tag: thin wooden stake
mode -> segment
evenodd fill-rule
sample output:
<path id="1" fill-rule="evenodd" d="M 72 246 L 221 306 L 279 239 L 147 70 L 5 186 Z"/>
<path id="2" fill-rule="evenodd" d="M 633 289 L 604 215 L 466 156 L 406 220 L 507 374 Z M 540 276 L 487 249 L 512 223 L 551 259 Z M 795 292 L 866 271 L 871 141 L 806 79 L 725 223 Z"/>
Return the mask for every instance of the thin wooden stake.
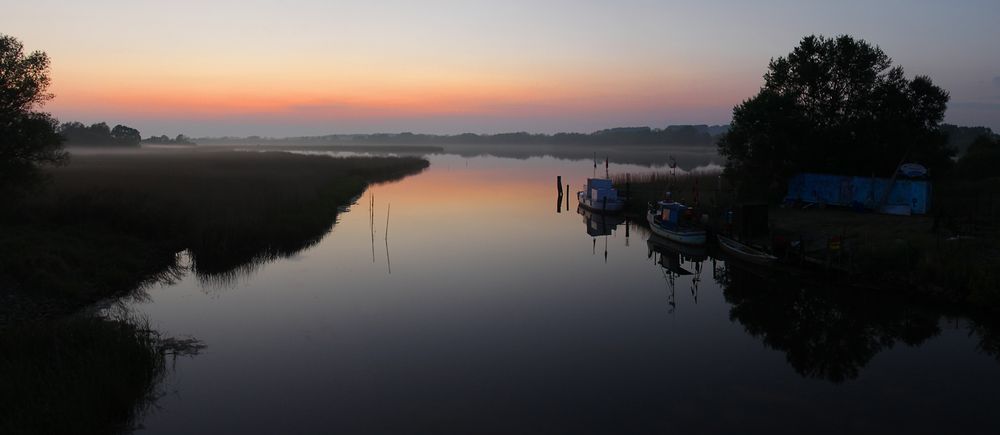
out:
<path id="1" fill-rule="evenodd" d="M 390 201 L 387 206 L 387 216 L 386 225 L 385 236 L 386 242 L 388 237 L 389 219 L 389 215 L 391 207 L 391 201 Z"/>

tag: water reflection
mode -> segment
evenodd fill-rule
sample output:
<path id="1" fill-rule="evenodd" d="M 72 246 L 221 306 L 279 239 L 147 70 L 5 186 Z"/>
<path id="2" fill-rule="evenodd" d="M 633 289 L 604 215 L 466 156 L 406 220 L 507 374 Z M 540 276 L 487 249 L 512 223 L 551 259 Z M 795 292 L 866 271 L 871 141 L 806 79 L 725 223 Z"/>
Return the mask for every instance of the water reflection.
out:
<path id="1" fill-rule="evenodd" d="M 676 298 L 677 279 L 682 276 L 691 276 L 689 289 L 693 302 L 697 305 L 699 287 L 701 280 L 703 262 L 709 258 L 705 246 L 695 246 L 679 244 L 655 235 L 650 235 L 647 241 L 647 258 L 652 259 L 660 266 L 667 286 L 669 311 L 671 313 L 675 312 L 677 303 Z"/>
<path id="2" fill-rule="evenodd" d="M 564 184 L 577 185 L 593 174 L 593 162 L 535 158 L 524 160 L 434 155 L 428 172 L 370 190 L 317 245 L 288 259 L 265 264 L 238 289 L 215 298 L 203 294 L 190 274 L 175 285 L 158 291 L 138 308 L 169 331 L 197 336 L 213 346 L 203 357 L 181 363 L 180 375 L 172 378 L 179 393 L 158 403 L 164 411 L 145 419 L 146 433 L 319 433 L 474 433 L 487 426 L 496 432 L 761 432 L 779 422 L 790 432 L 851 432 L 847 421 L 906 410 L 904 417 L 883 419 L 892 428 L 941 428 L 962 414 L 974 422 L 992 421 L 993 405 L 986 397 L 1000 387 L 1000 363 L 978 354 L 998 347 L 994 328 L 965 321 L 958 332 L 938 323 L 942 311 L 847 292 L 799 289 L 777 277 L 768 281 L 713 257 L 712 252 L 667 244 L 649 235 L 642 222 L 572 211 L 563 199 L 552 213 L 553 181 L 562 175 Z M 913 411 L 948 405 L 936 425 L 906 419 Z M 611 164 L 611 173 L 643 169 Z M 913 372 L 937 374 L 935 379 L 913 379 Z M 832 423 L 830 409 L 839 410 Z"/>
<path id="3" fill-rule="evenodd" d="M 329 233 L 336 224 L 340 215 L 349 209 L 349 205 L 310 211 L 309 219 L 298 219 L 292 224 L 276 226 L 243 228 L 231 230 L 235 233 L 243 232 L 242 236 L 225 238 L 224 243 L 215 243 L 205 240 L 185 251 L 178 258 L 179 271 L 192 272 L 205 290 L 222 290 L 235 287 L 248 282 L 254 274 L 267 264 L 280 260 L 294 259 L 299 253 L 314 247 Z M 375 235 L 380 229 L 375 226 L 376 203 L 373 194 L 369 194 L 368 211 L 370 215 L 372 258 L 375 262 Z M 391 271 L 389 259 L 388 221 L 391 204 L 386 203 L 385 237 L 386 267 Z M 381 182 L 371 183 L 371 187 L 393 182 L 421 171 L 416 171 L 412 174 L 401 174 Z M 164 285 L 172 284 L 175 280 L 159 281 Z M 351 201 L 356 204 L 362 200 L 360 196 Z"/>
<path id="4" fill-rule="evenodd" d="M 606 263 L 608 256 L 608 237 L 614 235 L 620 226 L 625 227 L 625 242 L 626 248 L 629 244 L 630 229 L 631 225 L 627 217 L 621 214 L 603 214 L 592 211 L 578 205 L 577 209 L 577 213 L 583 217 L 583 223 L 585 224 L 587 234 L 592 237 L 592 255 L 597 255 L 598 241 L 600 239 L 603 245 L 603 256 Z"/>
<path id="5" fill-rule="evenodd" d="M 731 304 L 730 319 L 739 322 L 749 334 L 762 340 L 767 346 L 785 353 L 788 363 L 803 377 L 824 379 L 837 383 L 858 378 L 862 370 L 875 355 L 898 344 L 917 346 L 940 333 L 941 313 L 912 305 L 895 297 L 847 288 L 830 288 L 820 285 L 806 285 L 767 279 L 740 264 L 728 263 L 723 281 L 725 300 Z"/>
<path id="6" fill-rule="evenodd" d="M 581 215 L 586 226 L 586 233 L 592 237 L 607 236 L 613 235 L 620 225 L 625 223 L 626 217 L 620 214 L 612 215 L 607 215 L 596 213 L 579 206 L 576 212 Z"/>
<path id="7" fill-rule="evenodd" d="M 686 284 L 693 302 L 697 303 L 704 262 L 711 261 L 713 279 L 722 288 L 725 301 L 730 304 L 729 319 L 742 325 L 748 334 L 759 339 L 770 348 L 785 353 L 787 362 L 800 376 L 838 383 L 856 379 L 875 356 L 900 344 L 915 348 L 941 333 L 940 324 L 948 313 L 942 309 L 914 303 L 894 295 L 845 287 L 834 287 L 818 282 L 803 281 L 801 276 L 793 278 L 757 266 L 715 258 L 705 247 L 678 244 L 651 234 L 647 241 L 647 258 L 652 259 L 662 272 L 668 293 L 669 312 L 674 313 L 677 307 L 677 288 Z M 979 337 L 978 350 L 1000 359 L 1000 329 L 986 317 L 977 316 L 965 319 L 969 333 Z"/>
<path id="8" fill-rule="evenodd" d="M 455 154 L 465 157 L 489 156 L 524 160 L 537 157 L 551 157 L 564 160 L 596 160 L 598 156 L 606 157 L 613 162 L 651 167 L 669 165 L 672 161 L 679 162 L 685 169 L 722 163 L 715 147 L 711 145 L 666 145 L 660 146 L 652 145 L 630 146 L 625 145 L 611 146 L 586 146 L 582 147 L 534 144 L 526 145 L 511 144 L 509 145 L 443 145 L 444 153 Z"/>

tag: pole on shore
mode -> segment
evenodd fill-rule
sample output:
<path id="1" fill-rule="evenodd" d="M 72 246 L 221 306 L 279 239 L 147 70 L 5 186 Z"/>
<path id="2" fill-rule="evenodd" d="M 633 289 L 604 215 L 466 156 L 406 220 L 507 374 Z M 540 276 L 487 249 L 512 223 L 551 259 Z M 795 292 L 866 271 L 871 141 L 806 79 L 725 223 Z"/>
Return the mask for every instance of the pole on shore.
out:
<path id="1" fill-rule="evenodd" d="M 626 172 L 626 199 L 630 201 L 631 197 L 630 196 L 630 174 Z"/>

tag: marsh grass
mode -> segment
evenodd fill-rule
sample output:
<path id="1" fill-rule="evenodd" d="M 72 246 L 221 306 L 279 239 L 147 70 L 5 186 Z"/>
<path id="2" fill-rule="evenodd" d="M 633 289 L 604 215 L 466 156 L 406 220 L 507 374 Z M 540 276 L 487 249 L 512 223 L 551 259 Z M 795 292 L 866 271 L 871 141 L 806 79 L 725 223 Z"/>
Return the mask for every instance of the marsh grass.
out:
<path id="1" fill-rule="evenodd" d="M 334 224 L 338 210 L 358 196 L 368 184 L 393 180 L 423 170 L 428 162 L 414 158 L 335 158 L 272 152 L 188 151 L 75 155 L 71 165 L 51 171 L 51 184 L 33 197 L 0 209 L 0 342 L 0 434 L 78 434 L 127 432 L 155 399 L 169 358 L 195 354 L 203 347 L 197 340 L 162 337 L 143 320 L 116 309 L 102 315 L 79 314 L 79 308 L 97 301 L 125 297 L 141 297 L 143 287 L 155 282 L 175 280 L 191 269 L 204 281 L 223 283 L 266 262 L 295 253 L 317 242 Z"/>
<path id="2" fill-rule="evenodd" d="M 199 341 L 190 339 L 166 339 L 150 329 L 145 319 L 119 313 L 108 316 L 80 315 L 49 321 L 18 322 L 0 329 L 0 434 L 100 434 L 128 432 L 157 397 L 157 386 L 167 369 L 168 357 L 194 355 L 204 347 Z"/>
<path id="3" fill-rule="evenodd" d="M 733 201 L 733 188 L 721 175 L 720 171 L 704 171 L 680 173 L 673 175 L 669 172 L 651 172 L 632 174 L 615 174 L 610 177 L 619 192 L 625 193 L 627 183 L 630 196 L 627 206 L 627 211 L 634 214 L 645 215 L 647 202 L 664 199 L 666 192 L 671 192 L 673 199 L 690 206 L 697 204 L 700 209 L 710 211 L 729 206 Z"/>
<path id="4" fill-rule="evenodd" d="M 370 183 L 391 181 L 424 169 L 428 162 L 415 158 L 335 158 L 274 152 L 183 151 L 173 152 L 73 156 L 71 165 L 53 170 L 48 189 L 14 209 L 5 209 L 0 219 L 0 277 L 26 292 L 87 303 L 131 289 L 175 264 L 177 252 L 188 250 L 192 268 L 201 278 L 224 277 L 243 268 L 294 254 L 316 243 L 335 222 L 338 208 L 350 202 Z"/>

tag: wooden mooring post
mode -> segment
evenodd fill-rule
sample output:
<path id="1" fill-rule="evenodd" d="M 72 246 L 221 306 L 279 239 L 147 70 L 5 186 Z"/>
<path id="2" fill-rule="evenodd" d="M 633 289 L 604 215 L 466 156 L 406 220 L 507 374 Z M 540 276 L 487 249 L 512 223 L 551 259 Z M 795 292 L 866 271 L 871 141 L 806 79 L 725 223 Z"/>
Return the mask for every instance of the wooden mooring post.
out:
<path id="1" fill-rule="evenodd" d="M 562 209 L 562 204 L 564 193 L 561 180 L 561 176 L 557 176 L 557 189 L 558 193 L 557 200 L 557 213 L 561 213 Z M 567 203 L 567 212 L 568 210 L 568 201 Z"/>

